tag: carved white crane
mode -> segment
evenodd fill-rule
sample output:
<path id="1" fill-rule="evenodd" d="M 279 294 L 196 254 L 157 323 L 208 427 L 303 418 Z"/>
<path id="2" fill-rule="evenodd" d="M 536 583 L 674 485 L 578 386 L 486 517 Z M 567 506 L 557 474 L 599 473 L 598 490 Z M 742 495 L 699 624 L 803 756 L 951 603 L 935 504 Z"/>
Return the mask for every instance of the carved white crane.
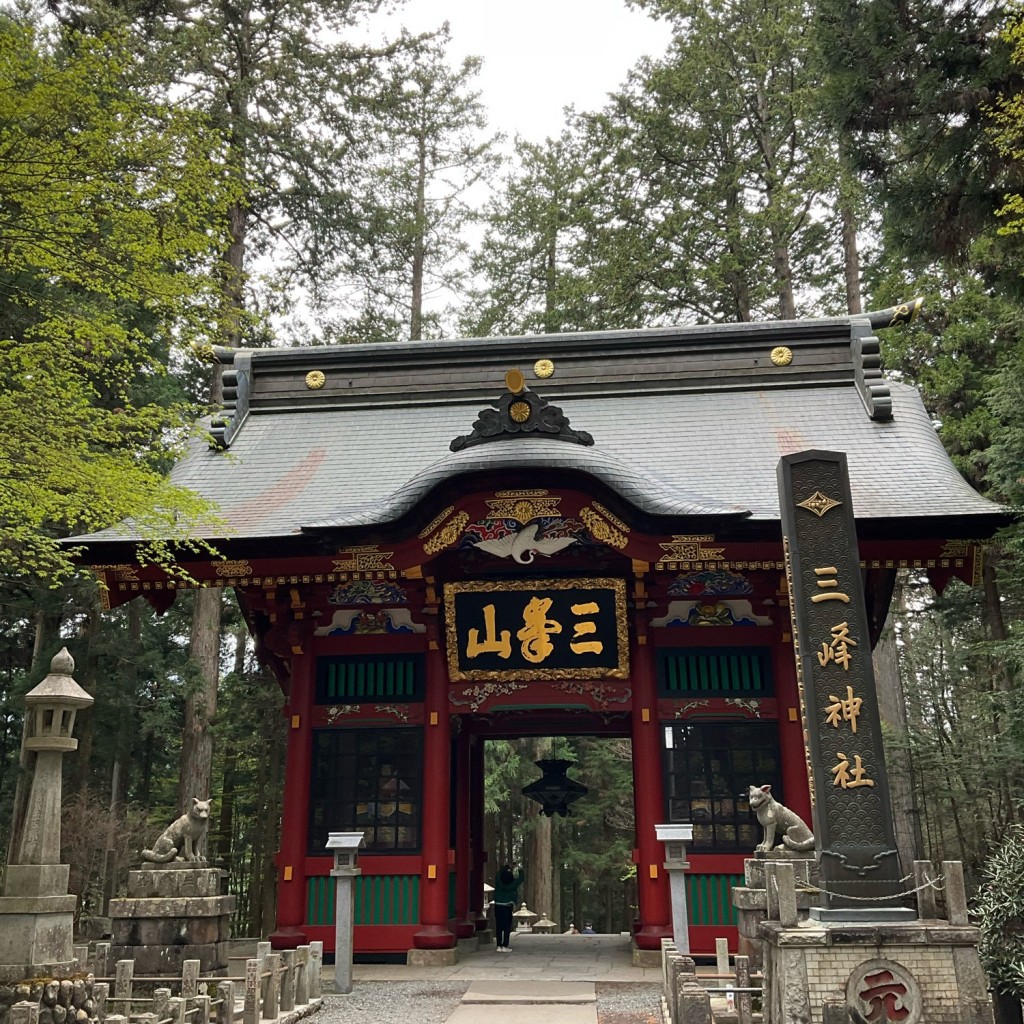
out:
<path id="1" fill-rule="evenodd" d="M 529 564 L 533 562 L 537 553 L 548 557 L 552 554 L 576 542 L 575 537 L 535 538 L 541 524 L 534 523 L 526 526 L 518 532 L 501 538 L 476 542 L 474 546 L 501 558 L 511 558 L 522 564 Z"/>

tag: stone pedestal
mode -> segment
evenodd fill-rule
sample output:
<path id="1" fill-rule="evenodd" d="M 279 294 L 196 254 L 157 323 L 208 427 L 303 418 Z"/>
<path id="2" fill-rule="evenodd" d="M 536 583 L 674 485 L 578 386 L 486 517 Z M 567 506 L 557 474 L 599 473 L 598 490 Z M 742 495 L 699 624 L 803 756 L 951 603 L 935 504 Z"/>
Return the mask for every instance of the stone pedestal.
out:
<path id="1" fill-rule="evenodd" d="M 220 895 L 223 870 L 197 866 L 185 862 L 149 867 L 129 872 L 127 898 L 110 900 L 109 912 L 112 922 L 111 960 L 130 959 L 136 960 L 135 973 L 139 975 L 180 975 L 184 960 L 199 960 L 201 974 L 227 968 L 230 915 L 234 909 L 235 897 Z"/>
<path id="2" fill-rule="evenodd" d="M 8 865 L 4 890 L 6 894 L 0 898 L 0 982 L 12 982 L 39 976 L 65 978 L 78 969 L 72 946 L 73 919 L 78 897 L 67 893 L 69 866 L 60 864 L 34 865 Z"/>
<path id="3" fill-rule="evenodd" d="M 858 911 L 855 922 L 815 916 L 798 920 L 793 868 L 777 864 L 768 871 L 769 894 L 775 886 L 776 899 L 769 898 L 768 919 L 760 925 L 764 962 L 764 1024 L 846 1024 L 851 1021 L 899 1021 L 903 1024 L 993 1024 L 993 1012 L 985 975 L 977 954 L 978 930 L 967 923 L 967 906 L 960 863 L 943 863 L 946 920 L 937 918 L 932 884 L 918 891 L 918 919 L 905 920 L 909 908 L 868 905 Z"/>
<path id="4" fill-rule="evenodd" d="M 751 970 L 762 969 L 762 941 L 759 934 L 759 926 L 768 918 L 768 895 L 766 885 L 766 867 L 769 863 L 784 862 L 794 865 L 797 908 L 801 918 L 805 920 L 810 909 L 818 905 L 817 894 L 805 890 L 817 887 L 818 875 L 816 862 L 813 855 L 784 851 L 759 854 L 744 861 L 744 887 L 733 887 L 731 896 L 733 905 L 737 910 L 739 939 L 737 952 L 750 958 Z"/>
<path id="5" fill-rule="evenodd" d="M 773 920 L 760 925 L 764 946 L 764 1006 L 766 1022 L 805 1021 L 809 1024 L 830 1024 L 852 1020 L 900 1020 L 904 1024 L 992 1024 L 993 1014 L 985 976 L 976 953 L 977 929 L 939 921 L 845 925 L 809 920 L 788 928 Z"/>

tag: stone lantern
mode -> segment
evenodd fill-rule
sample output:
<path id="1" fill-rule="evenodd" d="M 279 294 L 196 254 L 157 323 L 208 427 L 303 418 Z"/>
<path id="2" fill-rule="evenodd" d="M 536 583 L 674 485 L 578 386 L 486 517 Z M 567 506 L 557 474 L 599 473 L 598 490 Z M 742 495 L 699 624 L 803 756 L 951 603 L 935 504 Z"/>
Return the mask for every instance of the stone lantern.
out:
<path id="1" fill-rule="evenodd" d="M 686 844 L 692 840 L 693 828 L 691 823 L 655 824 L 656 838 L 665 844 L 665 852 L 666 858 L 663 866 L 669 875 L 673 930 L 673 936 L 677 949 L 683 954 L 689 953 L 689 928 L 685 872 L 690 868 L 686 858 Z"/>
<path id="2" fill-rule="evenodd" d="M 349 993 L 352 989 L 352 965 L 354 945 L 354 879 L 362 873 L 358 865 L 358 851 L 364 840 L 364 832 L 330 832 L 326 848 L 334 857 L 334 867 L 330 874 L 335 880 L 335 990 L 340 993 Z"/>
<path id="3" fill-rule="evenodd" d="M 60 863 L 63 753 L 76 750 L 78 743 L 72 736 L 77 710 L 91 706 L 95 700 L 73 680 L 74 661 L 65 647 L 52 660 L 49 675 L 26 695 L 27 715 L 24 748 L 37 754 L 20 843 L 6 871 L 3 896 L 0 896 L 0 981 L 47 974 L 55 976 L 71 972 L 75 966 L 72 943 L 74 914 L 77 898 L 68 894 L 69 865 Z"/>

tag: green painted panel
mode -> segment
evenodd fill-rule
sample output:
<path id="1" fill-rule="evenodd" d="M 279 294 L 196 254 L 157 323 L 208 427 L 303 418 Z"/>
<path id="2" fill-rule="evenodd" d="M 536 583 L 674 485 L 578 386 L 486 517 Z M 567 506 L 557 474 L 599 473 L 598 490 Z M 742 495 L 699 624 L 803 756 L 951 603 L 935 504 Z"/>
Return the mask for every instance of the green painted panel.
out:
<path id="1" fill-rule="evenodd" d="M 701 926 L 712 925 L 735 926 L 738 922 L 738 915 L 730 900 L 732 887 L 743 886 L 744 876 L 739 874 L 688 874 L 686 878 L 689 921 L 691 925 Z"/>
<path id="2" fill-rule="evenodd" d="M 390 657 L 370 656 L 326 656 L 318 659 L 317 678 L 317 699 L 319 703 L 342 702 L 361 702 L 367 700 L 390 698 L 400 700 L 417 701 L 422 699 L 423 659 L 421 655 L 401 655 Z"/>
<path id="3" fill-rule="evenodd" d="M 767 649 L 661 649 L 657 655 L 660 692 L 668 695 L 693 694 L 716 695 L 745 694 L 770 695 L 772 688 L 766 660 L 768 653 Z"/>
<path id="4" fill-rule="evenodd" d="M 362 875 L 355 878 L 354 891 L 354 923 L 358 925 L 393 925 L 418 923 L 419 875 Z M 307 924 L 332 926 L 335 922 L 335 878 L 328 876 L 315 876 L 307 879 Z"/>

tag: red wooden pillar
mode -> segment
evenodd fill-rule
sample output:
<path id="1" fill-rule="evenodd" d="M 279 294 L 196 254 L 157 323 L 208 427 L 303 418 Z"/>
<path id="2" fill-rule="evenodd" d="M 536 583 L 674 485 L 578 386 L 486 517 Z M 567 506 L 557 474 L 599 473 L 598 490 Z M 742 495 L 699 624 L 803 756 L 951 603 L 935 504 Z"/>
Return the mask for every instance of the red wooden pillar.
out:
<path id="1" fill-rule="evenodd" d="M 470 912 L 470 884 L 472 871 L 471 836 L 471 796 L 472 792 L 471 777 L 470 737 L 468 729 L 463 727 L 456 738 L 455 789 L 456 806 L 455 811 L 456 841 L 455 857 L 456 879 L 455 912 L 455 934 L 458 939 L 472 937 L 476 932 L 475 921 Z"/>
<path id="2" fill-rule="evenodd" d="M 471 740 L 470 753 L 470 834 L 472 869 L 470 879 L 470 918 L 474 923 L 476 931 L 485 931 L 489 924 L 485 908 L 484 891 L 485 875 L 484 824 L 485 789 L 484 740 L 479 736 L 473 736 Z"/>
<path id="3" fill-rule="evenodd" d="M 778 728 L 780 751 L 780 762 L 784 802 L 810 824 L 812 813 L 806 754 L 795 660 L 788 609 L 781 609 L 783 621 L 777 625 L 777 638 L 772 648 L 772 666 L 778 710 Z"/>
<path id="4" fill-rule="evenodd" d="M 431 623 L 426 660 L 426 681 L 423 762 L 423 797 L 422 862 L 420 886 L 420 927 L 413 937 L 414 947 L 422 949 L 447 949 L 455 946 L 456 936 L 448 929 L 448 898 L 449 890 L 448 867 L 450 806 L 451 734 L 449 713 L 447 668 L 437 633 L 436 623 Z"/>
<path id="5" fill-rule="evenodd" d="M 285 710 L 290 722 L 285 765 L 285 792 L 282 816 L 280 848 L 276 859 L 278 887 L 277 908 L 277 929 L 268 937 L 274 949 L 291 949 L 307 943 L 309 939 L 303 928 L 306 915 L 306 883 L 305 864 L 308 836 L 310 780 L 312 753 L 312 712 L 315 696 L 315 657 L 308 653 L 293 656 L 291 690 Z"/>
<path id="6" fill-rule="evenodd" d="M 664 855 L 663 844 L 656 839 L 655 825 L 665 822 L 665 809 L 660 727 L 657 711 L 657 684 L 653 649 L 647 642 L 645 619 L 638 613 L 635 619 L 635 640 L 631 651 L 633 700 L 632 711 L 632 746 L 636 840 L 637 887 L 639 908 L 639 926 L 634 937 L 638 949 L 659 950 L 661 939 L 672 935 L 669 877 L 663 867 Z"/>

